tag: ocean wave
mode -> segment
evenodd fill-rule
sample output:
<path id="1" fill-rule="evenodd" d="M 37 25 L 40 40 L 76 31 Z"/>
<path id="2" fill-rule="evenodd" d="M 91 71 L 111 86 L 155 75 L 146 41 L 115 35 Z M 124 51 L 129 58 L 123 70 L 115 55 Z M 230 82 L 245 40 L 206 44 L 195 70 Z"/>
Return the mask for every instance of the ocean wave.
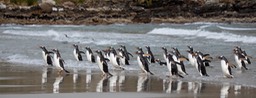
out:
<path id="1" fill-rule="evenodd" d="M 219 39 L 223 40 L 227 42 L 236 42 L 251 43 L 255 43 L 256 41 L 256 37 L 254 36 L 239 35 L 231 33 L 223 32 L 213 32 L 202 30 L 198 29 L 200 30 L 193 30 L 181 29 L 165 28 L 156 28 L 146 34 L 152 34 L 169 35 L 180 36 L 184 37 L 182 36 L 188 37 L 186 36 L 192 37 L 190 36 L 197 37 L 203 37 L 207 39 L 214 39 L 219 40 Z"/>
<path id="2" fill-rule="evenodd" d="M 228 27 L 220 26 L 216 26 L 219 28 L 224 30 L 228 30 L 239 31 L 243 31 L 252 30 L 256 30 L 256 28 L 240 28 Z"/>
<path id="3" fill-rule="evenodd" d="M 25 64 L 32 65 L 30 64 L 35 65 L 40 65 L 44 64 L 43 60 L 36 59 L 32 59 L 25 55 L 17 54 L 9 56 L 6 58 L 7 63 L 8 62 L 17 63 L 23 64 Z"/>

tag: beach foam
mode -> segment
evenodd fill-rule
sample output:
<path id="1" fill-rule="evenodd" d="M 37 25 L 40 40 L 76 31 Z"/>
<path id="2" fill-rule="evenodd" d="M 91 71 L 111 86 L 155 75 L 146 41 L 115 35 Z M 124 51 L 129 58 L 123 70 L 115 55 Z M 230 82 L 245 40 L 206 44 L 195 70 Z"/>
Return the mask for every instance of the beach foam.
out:
<path id="1" fill-rule="evenodd" d="M 194 30 L 182 29 L 166 28 L 158 28 L 154 29 L 151 31 L 147 33 L 149 34 L 154 34 L 165 35 L 169 35 L 185 37 L 203 37 L 207 39 L 210 39 L 223 40 L 227 42 L 237 42 L 250 43 L 254 43 L 256 42 L 256 38 L 255 36 L 251 36 L 239 35 L 231 33 L 225 32 L 212 32 L 199 29 L 200 30 Z M 205 28 L 204 26 L 203 28 Z"/>

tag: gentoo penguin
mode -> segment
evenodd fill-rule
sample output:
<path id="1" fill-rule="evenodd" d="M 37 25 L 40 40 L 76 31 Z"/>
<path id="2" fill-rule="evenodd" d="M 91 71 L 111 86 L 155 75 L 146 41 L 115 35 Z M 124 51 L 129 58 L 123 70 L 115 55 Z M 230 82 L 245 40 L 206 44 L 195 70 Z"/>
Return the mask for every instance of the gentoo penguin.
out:
<path id="1" fill-rule="evenodd" d="M 239 51 L 240 50 L 234 49 L 234 54 L 235 60 L 237 64 L 239 69 L 245 68 L 243 69 L 248 70 L 248 68 L 247 68 L 245 63 L 246 59 L 244 56 L 245 55 L 241 55 L 243 54 Z"/>
<path id="2" fill-rule="evenodd" d="M 155 58 L 149 46 L 146 46 L 147 52 L 147 54 L 150 54 L 149 61 L 150 59 L 150 63 L 155 63 Z"/>
<path id="3" fill-rule="evenodd" d="M 176 64 L 178 69 L 178 72 L 184 75 L 188 75 L 186 72 L 184 63 L 183 62 L 184 60 L 188 60 L 185 56 L 181 55 L 177 48 L 172 48 L 175 50 L 171 52 L 173 53 L 172 57 L 174 61 L 179 63 L 180 64 Z"/>
<path id="4" fill-rule="evenodd" d="M 125 57 L 127 60 L 130 60 L 129 54 L 132 58 L 133 56 L 133 55 L 127 51 L 126 47 L 124 45 L 120 45 L 121 48 L 123 49 Z"/>
<path id="5" fill-rule="evenodd" d="M 77 61 L 82 61 L 83 60 L 82 57 L 81 53 L 86 54 L 82 51 L 80 51 L 77 44 L 73 44 L 74 48 L 75 48 L 73 52 L 74 55 Z"/>
<path id="6" fill-rule="evenodd" d="M 42 50 L 42 54 L 43 58 L 47 64 L 48 65 L 52 66 L 53 65 L 52 58 L 50 54 L 54 52 L 49 51 L 44 47 L 46 46 L 40 46 L 40 47 Z"/>
<path id="7" fill-rule="evenodd" d="M 60 70 L 59 73 L 62 73 L 60 72 L 65 71 L 67 73 L 69 73 L 69 71 L 67 71 L 64 67 L 64 63 L 65 63 L 63 59 L 62 59 L 58 49 L 52 49 L 54 53 L 54 61 L 56 67 L 58 67 L 56 68 Z"/>
<path id="8" fill-rule="evenodd" d="M 167 55 L 167 61 L 170 63 L 167 63 L 167 67 L 170 73 L 170 76 L 177 76 L 183 78 L 183 76 L 179 74 L 179 73 L 178 69 L 177 64 L 181 64 L 178 62 L 177 62 L 173 59 L 173 55 L 169 53 Z"/>
<path id="9" fill-rule="evenodd" d="M 243 55 L 245 59 L 244 62 L 247 64 L 251 64 L 251 62 L 249 58 L 253 58 L 250 56 L 248 56 L 245 50 L 241 50 L 243 49 L 239 46 L 235 46 L 235 49 L 233 50 L 237 50 L 240 54 L 241 52 L 241 55 Z"/>
<path id="10" fill-rule="evenodd" d="M 94 51 L 97 53 L 97 58 L 96 56 L 97 59 L 96 60 L 99 67 L 103 74 L 102 76 L 108 77 L 113 75 L 111 74 L 110 74 L 108 69 L 108 65 L 105 58 L 104 57 L 101 51 L 99 50 Z"/>
<path id="11" fill-rule="evenodd" d="M 187 49 L 188 55 L 188 59 L 191 65 L 194 66 L 195 66 L 195 61 L 193 47 L 191 46 L 186 46 L 190 49 L 188 51 Z"/>
<path id="12" fill-rule="evenodd" d="M 233 78 L 233 77 L 232 73 L 231 68 L 236 68 L 236 66 L 228 62 L 228 61 L 224 56 L 220 56 L 217 58 L 221 60 L 221 65 L 222 71 L 225 77 L 229 78 Z"/>
<path id="13" fill-rule="evenodd" d="M 198 51 L 196 52 L 195 53 L 195 60 L 196 58 L 195 62 L 195 66 L 198 71 L 199 72 L 201 76 L 209 76 L 206 71 L 206 70 L 203 60 L 201 58 L 199 53 L 201 52 Z"/>
<path id="14" fill-rule="evenodd" d="M 135 53 L 139 56 L 137 56 L 137 61 L 139 66 L 143 72 L 149 74 L 153 75 L 152 71 L 151 73 L 149 69 L 149 64 L 147 60 L 144 56 L 146 56 L 141 52 L 143 51 L 138 51 Z M 148 56 L 148 55 L 147 54 L 147 56 Z"/>
<path id="15" fill-rule="evenodd" d="M 121 66 L 121 62 L 119 56 L 118 56 L 116 51 L 112 46 L 110 49 L 110 61 L 112 64 L 114 68 L 123 70 L 125 69 Z"/>
<path id="16" fill-rule="evenodd" d="M 125 51 L 121 48 L 116 49 L 118 50 L 118 54 L 120 57 L 119 56 L 120 59 L 120 63 L 121 61 L 122 65 L 130 65 L 128 60 L 125 55 Z"/>
<path id="17" fill-rule="evenodd" d="M 86 51 L 86 54 L 87 60 L 93 63 L 95 63 L 95 57 L 90 47 L 85 47 Z"/>

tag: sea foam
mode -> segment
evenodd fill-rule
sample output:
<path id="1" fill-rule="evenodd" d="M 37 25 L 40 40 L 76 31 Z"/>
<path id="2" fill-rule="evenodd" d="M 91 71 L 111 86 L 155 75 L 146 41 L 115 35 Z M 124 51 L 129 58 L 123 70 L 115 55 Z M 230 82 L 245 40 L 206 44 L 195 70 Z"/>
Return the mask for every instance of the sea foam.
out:
<path id="1" fill-rule="evenodd" d="M 181 29 L 167 28 L 156 28 L 151 31 L 147 33 L 150 34 L 154 34 L 165 35 L 169 35 L 185 37 L 191 36 L 196 37 L 202 37 L 208 39 L 214 39 L 219 40 L 219 39 L 223 40 L 227 42 L 236 42 L 251 43 L 255 43 L 256 41 L 256 37 L 254 36 L 239 35 L 231 33 L 225 32 L 212 32 L 200 29 L 196 30 Z"/>

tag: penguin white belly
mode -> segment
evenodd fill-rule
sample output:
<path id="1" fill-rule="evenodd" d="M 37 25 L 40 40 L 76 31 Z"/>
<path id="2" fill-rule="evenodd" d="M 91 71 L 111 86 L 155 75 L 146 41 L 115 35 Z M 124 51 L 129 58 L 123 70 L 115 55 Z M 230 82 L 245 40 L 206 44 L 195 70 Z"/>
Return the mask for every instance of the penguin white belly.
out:
<path id="1" fill-rule="evenodd" d="M 76 49 L 74 49 L 73 53 L 76 60 L 79 61 L 78 56 Z"/>
<path id="2" fill-rule="evenodd" d="M 242 68 L 242 64 L 237 55 L 234 55 L 235 61 L 237 64 L 239 69 L 240 68 L 241 69 Z"/>
<path id="3" fill-rule="evenodd" d="M 86 56 L 88 61 L 92 61 L 91 58 L 91 54 L 88 52 L 90 51 L 86 51 Z"/>
<path id="4" fill-rule="evenodd" d="M 163 56 L 166 62 L 167 62 L 167 58 L 164 52 Z"/>
<path id="5" fill-rule="evenodd" d="M 43 50 L 42 52 L 42 56 L 45 61 L 47 61 L 47 56 Z"/>
<path id="6" fill-rule="evenodd" d="M 225 76 L 228 75 L 230 75 L 228 68 L 228 66 L 224 60 L 221 60 L 221 65 L 222 71 Z"/>
<path id="7" fill-rule="evenodd" d="M 119 63 L 118 65 L 115 55 L 111 53 L 110 56 L 110 60 L 113 66 L 117 68 L 119 67 Z"/>
<path id="8" fill-rule="evenodd" d="M 172 75 L 172 72 L 171 63 L 167 63 L 167 67 L 169 71 L 170 75 Z"/>
<path id="9" fill-rule="evenodd" d="M 125 65 L 125 57 L 121 57 L 120 59 L 122 63 L 122 65 Z"/>
<path id="10" fill-rule="evenodd" d="M 105 72 L 103 70 L 103 64 L 100 60 L 100 58 L 101 57 L 97 56 L 97 62 L 99 67 L 101 71 L 105 74 Z"/>
<path id="11" fill-rule="evenodd" d="M 203 76 L 201 72 L 198 67 L 198 63 L 196 59 L 195 60 L 195 66 L 197 71 L 199 72 L 200 76 Z"/>
<path id="12" fill-rule="evenodd" d="M 180 63 L 175 55 L 172 56 L 172 57 L 174 61 L 179 62 Z"/>
<path id="13" fill-rule="evenodd" d="M 182 70 L 181 65 L 177 64 L 176 63 L 178 71 L 178 72 L 184 75 L 186 75 L 186 73 Z"/>
<path id="14" fill-rule="evenodd" d="M 59 64 L 59 62 L 56 54 L 54 54 L 54 64 L 57 68 Z"/>
<path id="15" fill-rule="evenodd" d="M 147 72 L 144 67 L 141 61 L 139 55 L 137 58 L 138 64 L 142 71 L 144 71 L 146 74 Z"/>
<path id="16" fill-rule="evenodd" d="M 192 66 L 195 66 L 195 62 L 192 55 L 189 53 L 188 56 L 189 61 Z"/>

